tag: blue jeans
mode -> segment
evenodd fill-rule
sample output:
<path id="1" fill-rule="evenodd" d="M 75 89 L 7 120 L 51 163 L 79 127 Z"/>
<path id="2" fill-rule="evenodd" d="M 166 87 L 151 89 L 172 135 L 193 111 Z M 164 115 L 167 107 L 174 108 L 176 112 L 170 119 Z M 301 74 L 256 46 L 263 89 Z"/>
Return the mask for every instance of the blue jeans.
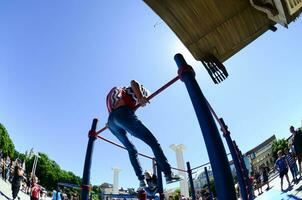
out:
<path id="1" fill-rule="evenodd" d="M 171 168 L 168 162 L 166 157 L 163 152 L 161 147 L 157 140 L 153 135 L 137 117 L 132 109 L 127 106 L 122 106 L 112 111 L 109 115 L 108 122 L 108 126 L 110 130 L 126 148 L 128 152 L 131 163 L 134 169 L 135 173 L 139 180 L 145 179 L 144 177 L 142 169 L 138 159 L 138 153 L 135 147 L 127 137 L 127 132 L 146 143 L 147 145 L 151 147 L 157 163 L 159 167 L 167 176 L 171 174 Z"/>
<path id="2" fill-rule="evenodd" d="M 298 168 L 296 163 L 294 163 L 291 167 L 290 165 L 290 170 L 294 180 L 295 178 L 296 180 L 298 173 Z"/>

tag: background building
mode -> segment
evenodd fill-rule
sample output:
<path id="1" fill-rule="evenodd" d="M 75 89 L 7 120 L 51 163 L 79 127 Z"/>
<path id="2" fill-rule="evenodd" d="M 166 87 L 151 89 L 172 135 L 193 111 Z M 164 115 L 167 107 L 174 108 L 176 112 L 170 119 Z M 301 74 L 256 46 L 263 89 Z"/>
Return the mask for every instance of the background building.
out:
<path id="1" fill-rule="evenodd" d="M 259 170 L 261 166 L 265 165 L 271 169 L 274 167 L 274 162 L 273 155 L 272 144 L 277 140 L 275 135 L 274 135 L 269 138 L 251 150 L 246 153 L 245 156 L 249 158 L 251 162 L 252 168 L 252 170 Z"/>

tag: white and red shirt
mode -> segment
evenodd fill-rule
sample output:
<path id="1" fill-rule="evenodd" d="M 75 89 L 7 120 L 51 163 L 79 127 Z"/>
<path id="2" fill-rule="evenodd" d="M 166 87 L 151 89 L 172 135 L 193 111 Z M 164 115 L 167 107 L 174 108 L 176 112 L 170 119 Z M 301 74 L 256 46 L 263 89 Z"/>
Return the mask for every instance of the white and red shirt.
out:
<path id="1" fill-rule="evenodd" d="M 121 99 L 123 99 L 128 106 L 133 109 L 135 108 L 138 103 L 138 100 L 134 92 L 131 87 L 115 87 L 111 89 L 107 96 L 106 101 L 108 111 L 111 112 L 115 106 L 117 102 Z M 142 86 L 141 87 L 141 88 L 143 96 L 147 96 L 149 95 L 149 91 L 147 90 Z"/>
<path id="2" fill-rule="evenodd" d="M 31 195 L 31 196 L 35 198 L 39 198 L 39 194 L 41 191 L 41 187 L 36 183 L 34 183 L 31 189 L 32 190 Z"/>

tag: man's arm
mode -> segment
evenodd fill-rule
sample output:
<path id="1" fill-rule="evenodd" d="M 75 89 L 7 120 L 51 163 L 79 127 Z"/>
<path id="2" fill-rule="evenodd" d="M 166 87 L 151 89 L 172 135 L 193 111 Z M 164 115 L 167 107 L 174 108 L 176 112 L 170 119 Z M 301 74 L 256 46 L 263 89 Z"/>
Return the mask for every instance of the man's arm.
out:
<path id="1" fill-rule="evenodd" d="M 146 105 L 148 103 L 150 103 L 147 98 L 148 97 L 145 97 L 142 93 L 141 86 L 137 81 L 133 80 L 131 82 L 131 87 L 136 96 L 138 100 L 138 102 L 142 107 Z"/>

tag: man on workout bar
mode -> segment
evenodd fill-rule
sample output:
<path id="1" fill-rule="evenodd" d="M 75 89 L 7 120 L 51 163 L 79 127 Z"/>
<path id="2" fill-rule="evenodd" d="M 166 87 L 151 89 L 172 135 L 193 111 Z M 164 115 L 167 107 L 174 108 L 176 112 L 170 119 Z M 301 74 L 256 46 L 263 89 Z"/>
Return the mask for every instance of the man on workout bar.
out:
<path id="1" fill-rule="evenodd" d="M 130 87 L 115 87 L 111 89 L 107 96 L 106 102 L 109 113 L 108 121 L 107 125 L 110 130 L 126 148 L 128 152 L 131 163 L 134 169 L 135 173 L 138 178 L 140 183 L 139 186 L 142 187 L 146 187 L 146 181 L 140 164 L 138 158 L 138 153 L 135 147 L 127 137 L 127 132 L 146 143 L 149 147 L 150 146 L 154 154 L 157 163 L 165 175 L 166 182 L 167 184 L 181 180 L 179 176 L 171 172 L 171 167 L 160 145 L 157 140 L 151 132 L 138 118 L 135 113 L 135 108 L 139 105 L 143 107 L 149 102 L 147 98 L 149 93 L 141 84 L 132 79 Z"/>

